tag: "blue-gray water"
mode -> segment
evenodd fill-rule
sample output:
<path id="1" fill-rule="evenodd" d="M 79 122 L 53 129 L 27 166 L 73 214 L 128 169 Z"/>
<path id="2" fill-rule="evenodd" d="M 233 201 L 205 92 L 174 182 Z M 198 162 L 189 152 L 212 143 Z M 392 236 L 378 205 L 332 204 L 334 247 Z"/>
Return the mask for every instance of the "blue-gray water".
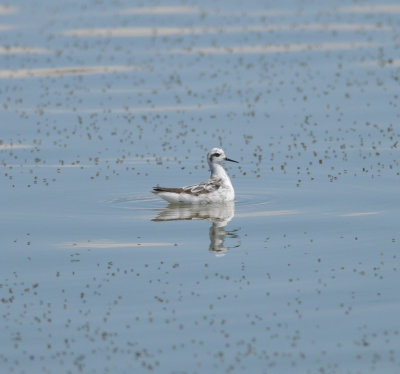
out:
<path id="1" fill-rule="evenodd" d="M 399 41 L 400 6 L 394 3 L 337 1 L 268 1 L 140 2 L 49 1 L 0 3 L 0 101 L 1 108 L 0 157 L 0 300 L 0 373 L 396 373 L 400 371 L 399 301 L 399 140 Z M 170 207 L 148 191 L 153 185 L 183 186 L 207 179 L 206 151 L 218 145 L 241 164 L 226 165 L 237 194 L 235 204 L 226 206 Z"/>

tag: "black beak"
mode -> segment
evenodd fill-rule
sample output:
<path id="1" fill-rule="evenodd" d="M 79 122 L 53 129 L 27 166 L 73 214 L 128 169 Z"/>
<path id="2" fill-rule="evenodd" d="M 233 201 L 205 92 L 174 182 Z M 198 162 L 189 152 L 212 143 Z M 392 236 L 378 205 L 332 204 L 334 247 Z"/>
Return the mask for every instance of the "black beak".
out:
<path id="1" fill-rule="evenodd" d="M 235 162 L 235 163 L 239 163 L 240 162 L 227 158 L 225 158 L 226 161 Z"/>

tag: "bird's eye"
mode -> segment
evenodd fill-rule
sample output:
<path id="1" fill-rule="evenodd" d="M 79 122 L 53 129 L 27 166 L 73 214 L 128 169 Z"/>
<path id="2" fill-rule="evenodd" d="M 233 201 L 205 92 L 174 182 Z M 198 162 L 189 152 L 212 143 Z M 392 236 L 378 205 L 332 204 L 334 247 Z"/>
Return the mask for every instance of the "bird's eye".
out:
<path id="1" fill-rule="evenodd" d="M 218 153 L 214 153 L 214 155 L 213 153 L 211 157 L 220 157 L 220 154 Z"/>

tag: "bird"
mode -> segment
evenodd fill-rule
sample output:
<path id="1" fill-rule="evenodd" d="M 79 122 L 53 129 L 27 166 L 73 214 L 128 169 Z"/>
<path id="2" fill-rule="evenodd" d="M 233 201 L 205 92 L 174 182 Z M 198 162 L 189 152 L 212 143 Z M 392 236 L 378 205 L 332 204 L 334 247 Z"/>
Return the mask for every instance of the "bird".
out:
<path id="1" fill-rule="evenodd" d="M 239 162 L 226 157 L 224 150 L 220 148 L 212 148 L 207 155 L 207 159 L 211 174 L 209 179 L 203 182 L 197 184 L 176 188 L 155 186 L 151 192 L 159 196 L 163 199 L 172 204 L 199 204 L 222 203 L 235 200 L 235 193 L 231 181 L 227 173 L 221 164 L 222 162 L 227 161 L 237 163 Z"/>

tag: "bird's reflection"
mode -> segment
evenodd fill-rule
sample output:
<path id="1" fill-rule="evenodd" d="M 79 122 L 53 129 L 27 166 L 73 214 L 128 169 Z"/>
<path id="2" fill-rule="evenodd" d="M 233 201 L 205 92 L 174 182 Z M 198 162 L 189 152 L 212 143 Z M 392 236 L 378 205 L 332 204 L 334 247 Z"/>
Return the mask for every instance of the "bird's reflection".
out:
<path id="1" fill-rule="evenodd" d="M 162 210 L 152 221 L 160 222 L 161 221 L 186 220 L 195 220 L 200 219 L 212 222 L 209 232 L 210 243 L 209 250 L 219 255 L 224 255 L 229 248 L 224 245 L 225 237 L 238 238 L 237 230 L 226 230 L 225 227 L 231 221 L 234 216 L 235 210 L 235 206 L 234 202 L 226 202 L 221 204 L 193 205 L 169 205 Z"/>

